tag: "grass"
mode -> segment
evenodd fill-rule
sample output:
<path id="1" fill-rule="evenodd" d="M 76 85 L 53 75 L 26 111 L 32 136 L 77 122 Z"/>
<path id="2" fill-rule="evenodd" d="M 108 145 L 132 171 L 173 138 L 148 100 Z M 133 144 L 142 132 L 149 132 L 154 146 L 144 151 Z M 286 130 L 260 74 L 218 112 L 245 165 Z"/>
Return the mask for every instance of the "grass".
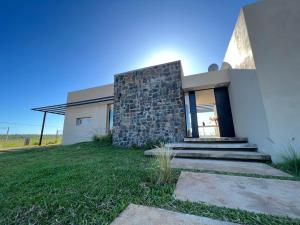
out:
<path id="1" fill-rule="evenodd" d="M 274 166 L 287 172 L 295 176 L 300 177 L 300 152 L 297 152 L 296 148 L 291 144 L 289 144 L 285 151 L 285 153 L 282 158 L 283 158 L 283 161 L 280 163 L 275 164 Z"/>
<path id="2" fill-rule="evenodd" d="M 230 209 L 198 203 L 183 202 L 174 199 L 173 193 L 180 171 L 174 171 L 174 178 L 170 184 L 158 185 L 152 181 L 153 173 L 151 167 L 153 159 L 144 157 L 142 150 L 127 150 L 112 146 L 100 147 L 96 141 L 69 146 L 52 146 L 41 148 L 37 150 L 28 150 L 21 152 L 7 152 L 0 155 L 0 224 L 109 224 L 123 210 L 131 203 L 163 208 L 171 210 L 209 217 L 217 219 L 245 224 L 300 224 L 300 220 L 295 220 L 287 218 L 252 213 L 240 210 Z"/>
<path id="3" fill-rule="evenodd" d="M 25 137 L 29 137 L 30 138 L 30 142 L 28 146 L 37 146 L 39 143 L 39 135 L 35 135 L 29 134 L 27 135 L 9 135 L 7 141 L 6 140 L 6 135 L 0 135 L 0 149 L 3 149 L 17 147 L 23 147 L 24 145 L 24 141 Z M 62 139 L 62 137 L 60 134 L 56 139 L 56 135 L 44 135 L 42 145 L 56 144 L 60 144 Z"/>
<path id="4" fill-rule="evenodd" d="M 103 146 L 108 146 L 112 144 L 112 134 L 110 133 L 106 135 L 94 135 L 92 138 L 93 141 L 98 143 L 98 145 Z"/>

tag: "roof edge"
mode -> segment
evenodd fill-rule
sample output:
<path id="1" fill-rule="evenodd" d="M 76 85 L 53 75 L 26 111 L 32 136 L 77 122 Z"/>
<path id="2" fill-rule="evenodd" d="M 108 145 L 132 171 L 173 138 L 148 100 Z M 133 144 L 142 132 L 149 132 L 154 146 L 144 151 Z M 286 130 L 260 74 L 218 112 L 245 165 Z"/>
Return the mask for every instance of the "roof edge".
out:
<path id="1" fill-rule="evenodd" d="M 172 64 L 179 63 L 181 67 L 181 60 L 175 60 L 177 61 L 173 61 L 165 63 L 155 65 L 141 68 L 136 69 L 120 73 L 118 73 L 114 75 L 115 77 L 121 75 L 123 75 L 129 73 L 140 71 L 146 69 L 154 68 L 155 67 L 159 66 Z"/>

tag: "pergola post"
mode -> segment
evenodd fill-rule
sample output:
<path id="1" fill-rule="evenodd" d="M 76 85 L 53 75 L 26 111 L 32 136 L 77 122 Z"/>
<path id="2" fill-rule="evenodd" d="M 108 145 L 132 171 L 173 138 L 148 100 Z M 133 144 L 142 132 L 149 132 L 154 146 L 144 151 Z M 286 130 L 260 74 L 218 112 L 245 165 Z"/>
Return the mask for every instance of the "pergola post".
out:
<path id="1" fill-rule="evenodd" d="M 44 112 L 43 120 L 42 125 L 41 134 L 40 132 L 39 146 L 41 146 L 42 142 L 43 135 L 45 122 L 46 118 L 46 116 L 47 112 Z"/>

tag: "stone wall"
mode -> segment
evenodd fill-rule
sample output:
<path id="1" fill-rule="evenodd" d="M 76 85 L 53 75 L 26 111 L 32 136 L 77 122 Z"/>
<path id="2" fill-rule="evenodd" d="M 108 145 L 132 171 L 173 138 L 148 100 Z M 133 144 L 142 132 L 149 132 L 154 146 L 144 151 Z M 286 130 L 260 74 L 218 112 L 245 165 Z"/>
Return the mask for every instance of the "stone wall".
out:
<path id="1" fill-rule="evenodd" d="M 177 142 L 182 141 L 185 135 L 185 121 L 184 98 L 182 88 L 181 76 L 182 70 L 180 61 L 168 63 L 115 75 L 114 86 L 114 98 L 113 143 L 120 146 L 143 145 L 149 142 L 159 141 L 172 142 Z"/>

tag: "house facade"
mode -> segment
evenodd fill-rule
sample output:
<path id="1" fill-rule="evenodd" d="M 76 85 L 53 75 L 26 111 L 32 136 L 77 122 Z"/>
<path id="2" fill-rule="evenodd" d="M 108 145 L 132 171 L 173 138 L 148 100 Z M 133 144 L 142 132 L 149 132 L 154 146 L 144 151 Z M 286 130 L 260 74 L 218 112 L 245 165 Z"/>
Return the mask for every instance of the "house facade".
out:
<path id="1" fill-rule="evenodd" d="M 289 142 L 299 147 L 300 109 L 300 32 L 299 28 L 300 20 L 300 2 L 296 0 L 267 0 L 246 6 L 241 10 L 220 70 L 213 65 L 208 72 L 191 75 L 184 74 L 180 61 L 172 62 L 131 71 L 115 75 L 113 84 L 68 93 L 68 103 L 87 101 L 93 99 L 98 99 L 88 104 L 71 106 L 66 107 L 63 137 L 63 144 L 72 144 L 78 142 L 90 140 L 93 135 L 104 135 L 112 131 L 114 144 L 122 146 L 141 145 L 155 141 L 180 142 L 186 137 L 208 138 L 213 137 L 247 137 L 249 141 L 257 144 L 260 151 L 270 154 L 275 161 L 280 158 Z"/>

